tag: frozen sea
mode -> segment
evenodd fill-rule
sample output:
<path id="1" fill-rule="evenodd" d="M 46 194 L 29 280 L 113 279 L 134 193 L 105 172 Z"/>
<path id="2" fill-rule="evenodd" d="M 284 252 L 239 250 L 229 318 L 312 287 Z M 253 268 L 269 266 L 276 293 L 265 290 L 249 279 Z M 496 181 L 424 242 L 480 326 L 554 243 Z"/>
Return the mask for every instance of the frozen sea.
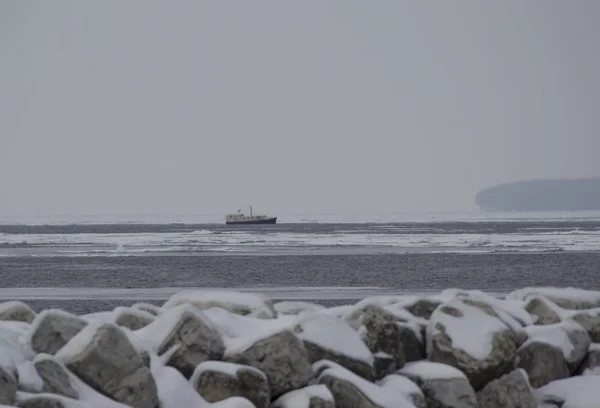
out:
<path id="1" fill-rule="evenodd" d="M 600 290 L 600 213 L 414 214 L 299 214 L 279 215 L 278 224 L 259 226 L 225 226 L 222 215 L 172 216 L 7 217 L 0 219 L 0 300 L 21 299 L 36 308 L 57 307 L 80 313 L 141 301 L 160 304 L 173 293 L 184 289 L 205 288 L 264 292 L 276 299 L 303 299 L 328 304 L 351 302 L 369 295 L 400 293 L 427 293 L 453 287 L 484 290 L 500 294 L 525 286 L 575 286 Z"/>

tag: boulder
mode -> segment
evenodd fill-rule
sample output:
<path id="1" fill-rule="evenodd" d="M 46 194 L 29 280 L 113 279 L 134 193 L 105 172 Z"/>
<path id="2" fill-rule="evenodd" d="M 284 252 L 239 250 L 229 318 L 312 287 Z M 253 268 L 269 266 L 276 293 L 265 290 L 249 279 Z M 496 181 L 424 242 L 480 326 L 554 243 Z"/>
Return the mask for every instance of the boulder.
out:
<path id="1" fill-rule="evenodd" d="M 414 405 L 399 392 L 392 392 L 374 384 L 340 366 L 337 367 L 325 368 L 317 378 L 317 382 L 327 386 L 334 398 L 336 407 L 341 408 L 414 408 Z"/>
<path id="2" fill-rule="evenodd" d="M 528 341 L 518 349 L 515 363 L 517 368 L 522 368 L 526 372 L 530 383 L 532 387 L 537 388 L 547 384 L 552 381 L 569 377 L 570 371 L 566 360 L 562 350 L 559 348 L 546 342 L 533 340 L 535 341 Z"/>
<path id="3" fill-rule="evenodd" d="M 430 319 L 433 313 L 442 302 L 434 300 L 422 298 L 404 306 L 412 315 L 428 320 Z"/>
<path id="4" fill-rule="evenodd" d="M 24 399 L 18 402 L 16 406 L 20 408 L 79 408 L 88 407 L 88 405 L 80 404 L 76 401 L 71 401 L 63 399 L 57 396 L 49 395 L 45 395 L 35 396 Z"/>
<path id="5" fill-rule="evenodd" d="M 289 392 L 281 396 L 272 403 L 272 408 L 336 408 L 334 399 L 327 386 L 318 384 L 320 385 L 312 385 Z"/>
<path id="6" fill-rule="evenodd" d="M 465 374 L 457 369 L 448 365 L 426 361 L 413 362 L 408 363 L 397 373 L 406 377 L 415 383 L 422 391 L 428 407 L 443 408 L 478 408 L 478 405 L 475 392 Z"/>
<path id="7" fill-rule="evenodd" d="M 579 323 L 567 318 L 563 323 L 541 326 L 530 326 L 526 328 L 529 340 L 522 345 L 517 354 L 516 365 L 526 370 L 532 385 L 538 387 L 551 381 L 563 378 L 575 372 L 585 357 L 591 342 L 587 332 Z M 530 343 L 538 343 L 532 347 Z M 558 354 L 556 350 L 560 351 L 562 357 Z M 566 364 L 567 371 L 563 370 Z"/>
<path id="8" fill-rule="evenodd" d="M 204 361 L 221 360 L 225 349 L 223 340 L 219 332 L 215 330 L 211 321 L 203 313 L 186 304 L 182 304 L 161 314 L 154 322 L 136 332 L 139 337 L 150 340 L 153 348 L 160 355 L 170 353 L 166 364 L 179 370 L 188 380 L 197 366 Z"/>
<path id="9" fill-rule="evenodd" d="M 394 358 L 388 354 L 384 352 L 378 352 L 373 354 L 374 360 L 374 365 L 375 379 L 379 380 L 397 371 L 401 367 L 398 367 Z"/>
<path id="10" fill-rule="evenodd" d="M 372 353 L 383 352 L 393 357 L 398 368 L 400 368 L 408 361 L 417 361 L 425 358 L 425 345 L 418 325 L 402 321 L 392 313 L 376 305 L 368 305 L 363 308 L 356 310 L 346 318 L 350 324 L 360 333 L 363 340 Z"/>
<path id="11" fill-rule="evenodd" d="M 588 313 L 579 313 L 572 316 L 572 319 L 582 326 L 587 332 L 590 338 L 591 342 L 596 343 L 600 343 L 600 316 L 596 314 Z"/>
<path id="12" fill-rule="evenodd" d="M 551 303 L 551 301 L 541 296 L 533 296 L 527 299 L 525 306 L 525 310 L 536 318 L 534 324 L 539 325 L 544 325 L 560 323 L 561 319 L 557 312 L 558 306 Z"/>
<path id="13" fill-rule="evenodd" d="M 18 321 L 30 323 L 35 319 L 36 313 L 26 304 L 20 301 L 9 301 L 7 302 L 0 303 L 0 321 Z"/>
<path id="14" fill-rule="evenodd" d="M 145 312 L 149 313 L 152 315 L 157 316 L 161 314 L 162 313 L 162 309 L 160 307 L 150 303 L 139 302 L 141 303 L 136 303 L 132 305 L 131 304 L 131 308 L 144 311 Z"/>
<path id="15" fill-rule="evenodd" d="M 289 330 L 284 329 L 270 333 L 261 333 L 253 337 L 235 339 L 230 342 L 225 352 L 225 359 L 228 361 L 257 368 L 267 376 L 272 398 L 277 398 L 283 394 L 305 386 L 309 381 L 311 374 L 311 368 L 308 358 L 307 351 L 302 341 Z"/>
<path id="16" fill-rule="evenodd" d="M 163 304 L 162 309 L 168 309 L 173 308 L 183 304 L 190 304 L 200 310 L 209 309 L 213 307 L 218 307 L 226 310 L 232 313 L 241 315 L 267 319 L 276 317 L 277 313 L 274 308 L 272 301 L 265 296 L 260 294 L 229 291 L 194 290 L 180 292 L 173 295 Z"/>
<path id="17" fill-rule="evenodd" d="M 372 353 L 356 331 L 354 331 L 345 321 L 320 314 L 302 315 L 295 323 L 293 330 L 297 337 L 301 339 L 307 352 L 309 362 L 314 363 L 321 360 L 330 360 L 336 362 L 364 378 L 371 380 L 375 379 L 374 360 Z"/>
<path id="18" fill-rule="evenodd" d="M 0 367 L 0 404 L 11 405 L 15 401 L 15 397 L 17 390 L 17 383 L 14 377 L 8 372 L 4 368 Z"/>
<path id="19" fill-rule="evenodd" d="M 543 407 L 582 408 L 594 408 L 599 406 L 600 396 L 600 376 L 592 375 L 587 376 L 580 376 L 554 381 L 533 391 L 538 402 L 538 408 Z"/>
<path id="20" fill-rule="evenodd" d="M 428 408 L 424 395 L 420 388 L 411 380 L 404 376 L 396 374 L 392 374 L 377 382 L 377 383 L 386 393 L 392 393 L 392 392 L 401 394 L 405 399 L 411 402 L 417 408 Z"/>
<path id="21" fill-rule="evenodd" d="M 155 408 L 158 403 L 157 388 L 149 369 L 145 365 L 123 331 L 117 325 L 106 323 L 90 323 L 56 354 L 57 359 L 64 363 L 68 369 L 93 388 L 116 401 L 129 405 L 134 408 Z"/>
<path id="22" fill-rule="evenodd" d="M 600 375 L 600 343 L 593 343 L 589 348 L 586 356 L 582 363 L 578 368 L 576 372 L 577 375 Z"/>
<path id="23" fill-rule="evenodd" d="M 278 315 L 298 315 L 303 312 L 318 312 L 326 309 L 324 306 L 313 303 L 301 301 L 283 301 L 281 302 L 276 302 L 273 306 Z"/>
<path id="24" fill-rule="evenodd" d="M 125 327 L 131 330 L 138 330 L 146 326 L 151 323 L 155 320 L 154 315 L 148 312 L 142 310 L 138 310 L 130 308 L 119 307 L 114 310 L 117 315 L 115 322 L 117 325 Z"/>
<path id="25" fill-rule="evenodd" d="M 537 404 L 528 381 L 526 373 L 522 370 L 517 369 L 497 379 L 493 380 L 477 393 L 477 397 L 480 407 L 491 408 L 537 408 Z"/>
<path id="26" fill-rule="evenodd" d="M 271 400 L 269 384 L 266 375 L 259 370 L 253 367 L 224 362 L 208 361 L 198 365 L 195 370 L 190 380 L 191 384 L 206 401 L 211 403 L 220 401 L 236 396 L 245 398 L 252 402 L 256 408 L 268 408 Z"/>
<path id="27" fill-rule="evenodd" d="M 464 372 L 475 390 L 479 390 L 489 382 L 512 370 L 518 342 L 516 335 L 499 317 L 496 311 L 489 305 L 482 301 L 465 298 L 454 298 L 437 308 L 431 317 L 427 330 L 427 356 L 430 361 L 441 363 L 455 367 Z"/>
<path id="28" fill-rule="evenodd" d="M 78 400 L 79 396 L 70 382 L 68 373 L 62 365 L 49 355 L 39 354 L 33 362 L 27 361 L 17 367 L 17 372 L 19 379 L 19 389 L 23 390 L 30 393 L 46 393 L 59 395 Z"/>
<path id="29" fill-rule="evenodd" d="M 86 321 L 72 314 L 60 310 L 50 309 L 44 311 L 37 315 L 32 324 L 30 330 L 30 336 L 29 340 L 32 348 L 36 353 L 54 354 L 83 329 L 87 325 Z"/>

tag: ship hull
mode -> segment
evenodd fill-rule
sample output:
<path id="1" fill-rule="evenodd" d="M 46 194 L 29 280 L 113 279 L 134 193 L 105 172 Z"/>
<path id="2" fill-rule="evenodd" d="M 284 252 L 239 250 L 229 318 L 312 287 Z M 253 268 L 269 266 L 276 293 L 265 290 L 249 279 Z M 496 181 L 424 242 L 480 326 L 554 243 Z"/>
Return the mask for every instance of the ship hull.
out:
<path id="1" fill-rule="evenodd" d="M 278 217 L 273 217 L 271 218 L 264 219 L 258 220 L 238 221 L 226 221 L 227 226 L 228 225 L 244 225 L 265 224 L 276 224 L 277 218 Z"/>

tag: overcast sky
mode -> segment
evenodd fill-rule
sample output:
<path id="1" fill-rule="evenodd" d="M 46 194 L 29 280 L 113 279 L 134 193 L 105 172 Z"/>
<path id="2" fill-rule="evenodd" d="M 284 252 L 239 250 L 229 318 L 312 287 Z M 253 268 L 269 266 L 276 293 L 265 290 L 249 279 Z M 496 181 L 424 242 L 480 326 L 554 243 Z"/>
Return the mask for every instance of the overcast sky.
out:
<path id="1" fill-rule="evenodd" d="M 5 0 L 0 5 L 0 215 L 91 214 L 193 214 L 229 212 L 251 203 L 256 212 L 451 211 L 473 210 L 476 191 L 493 184 L 520 179 L 600 176 L 600 0 L 459 1 L 319 1 L 151 1 L 147 0 L 51 1 Z"/>

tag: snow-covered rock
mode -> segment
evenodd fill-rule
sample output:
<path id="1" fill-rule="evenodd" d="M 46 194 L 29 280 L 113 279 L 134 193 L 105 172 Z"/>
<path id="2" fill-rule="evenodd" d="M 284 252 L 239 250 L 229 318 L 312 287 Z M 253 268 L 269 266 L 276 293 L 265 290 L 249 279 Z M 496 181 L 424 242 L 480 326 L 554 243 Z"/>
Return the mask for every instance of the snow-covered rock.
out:
<path id="1" fill-rule="evenodd" d="M 453 408 L 478 408 L 475 392 L 465 374 L 454 367 L 439 363 L 424 361 L 414 362 L 408 363 L 397 373 L 406 377 L 417 384 L 423 393 L 428 407 Z"/>
<path id="2" fill-rule="evenodd" d="M 56 309 L 50 309 L 44 311 L 37 315 L 30 327 L 29 340 L 31 347 L 35 352 L 40 353 L 54 354 L 87 325 L 85 320 L 72 314 Z"/>
<path id="3" fill-rule="evenodd" d="M 104 312 L 89 314 L 82 317 L 91 322 L 103 322 L 112 323 L 121 326 L 126 327 L 131 330 L 137 330 L 142 328 L 153 322 L 155 319 L 155 315 L 143 310 L 130 307 L 124 307 L 120 306 L 109 312 Z"/>
<path id="4" fill-rule="evenodd" d="M 468 298 L 455 298 L 437 308 L 431 317 L 427 330 L 427 356 L 430 361 L 442 363 L 456 367 L 465 373 L 475 390 L 479 390 L 493 379 L 498 378 L 512 369 L 517 347 L 517 336 L 500 318 L 497 312 L 485 302 Z"/>
<path id="5" fill-rule="evenodd" d="M 480 407 L 491 408 L 537 408 L 537 403 L 534 396 L 526 374 L 523 370 L 517 369 L 497 379 L 493 380 L 477 393 L 477 397 Z"/>
<path id="6" fill-rule="evenodd" d="M 47 393 L 59 395 L 74 399 L 79 399 L 79 395 L 72 385 L 65 367 L 50 355 L 42 354 L 38 354 L 34 360 L 23 362 L 17 369 L 19 381 L 19 389 L 32 393 Z"/>
<path id="7" fill-rule="evenodd" d="M 583 327 L 573 320 L 567 320 L 561 323 L 541 326 L 530 326 L 526 328 L 529 338 L 518 350 L 515 362 L 517 367 L 523 368 L 528 374 L 529 380 L 533 387 L 540 387 L 552 381 L 569 377 L 579 366 L 585 357 L 591 342 L 588 334 Z"/>
<path id="8" fill-rule="evenodd" d="M 562 308 L 570 310 L 580 310 L 596 308 L 600 307 L 600 291 L 595 291 L 569 287 L 565 288 L 545 287 L 529 287 L 516 290 L 507 295 L 505 299 L 524 300 L 533 295 L 539 295 L 547 298 Z"/>
<path id="9" fill-rule="evenodd" d="M 95 389 L 117 401 L 129 405 L 134 408 L 155 408 L 158 402 L 156 385 L 154 379 L 123 331 L 118 326 L 107 323 L 90 323 L 56 353 L 56 358 L 67 366 L 74 373 Z"/>
<path id="10" fill-rule="evenodd" d="M 592 343 L 589 348 L 585 358 L 581 364 L 578 368 L 575 374 L 578 375 L 600 375 L 600 343 Z"/>
<path id="11" fill-rule="evenodd" d="M 253 403 L 256 408 L 268 408 L 271 400 L 269 383 L 265 374 L 256 368 L 227 362 L 208 361 L 198 365 L 195 370 L 190 380 L 192 387 L 197 390 L 203 399 L 209 402 L 219 402 L 235 396 L 246 398 Z"/>
<path id="12" fill-rule="evenodd" d="M 9 301 L 0 303 L 0 321 L 20 321 L 30 323 L 35 319 L 36 314 L 28 305 L 23 302 L 19 301 Z"/>
<path id="13" fill-rule="evenodd" d="M 555 324 L 561 322 L 561 313 L 560 308 L 548 299 L 542 296 L 536 295 L 528 297 L 525 306 L 525 310 L 535 318 L 535 325 L 542 325 Z"/>
<path id="14" fill-rule="evenodd" d="M 235 363 L 254 367 L 265 373 L 268 379 L 272 397 L 276 398 L 283 394 L 305 386 L 310 378 L 311 370 L 307 352 L 302 341 L 292 331 L 286 329 L 273 332 L 256 333 L 252 337 L 235 339 L 230 341 L 225 352 L 225 360 Z"/>
<path id="15" fill-rule="evenodd" d="M 600 314 L 597 312 L 594 313 L 590 312 L 583 312 L 574 314 L 571 318 L 582 326 L 587 332 L 589 336 L 591 341 L 595 343 L 600 343 Z"/>
<path id="16" fill-rule="evenodd" d="M 10 405 L 15 401 L 15 397 L 17 390 L 17 383 L 14 377 L 0 366 L 0 404 Z"/>
<path id="17" fill-rule="evenodd" d="M 352 312 L 346 319 L 361 335 L 363 340 L 372 353 L 376 353 L 383 352 L 393 357 L 397 368 L 401 368 L 406 361 L 417 361 L 425 358 L 425 345 L 419 328 L 417 324 L 405 322 L 387 310 L 375 305 L 368 305 Z"/>
<path id="18" fill-rule="evenodd" d="M 600 396 L 600 376 L 578 376 L 552 382 L 535 390 L 534 394 L 539 404 L 553 404 L 562 408 L 594 408 L 599 406 Z"/>
<path id="19" fill-rule="evenodd" d="M 261 294 L 236 292 L 230 291 L 192 290 L 194 291 L 183 291 L 172 295 L 162 306 L 163 309 L 169 309 L 184 304 L 190 304 L 200 310 L 209 309 L 213 307 L 217 307 L 225 309 L 232 313 L 259 318 L 274 318 L 277 314 L 270 299 Z"/>
<path id="20" fill-rule="evenodd" d="M 336 362 L 364 378 L 371 380 L 375 379 L 374 358 L 371 352 L 358 333 L 351 328 L 345 321 L 320 314 L 308 314 L 302 316 L 297 320 L 293 330 L 294 334 L 303 341 L 308 355 L 308 362 L 312 363 L 322 360 L 330 360 Z"/>
<path id="21" fill-rule="evenodd" d="M 303 312 L 316 312 L 326 310 L 324 306 L 313 303 L 301 301 L 283 301 L 281 302 L 276 302 L 273 306 L 278 315 L 298 315 Z"/>
<path id="22" fill-rule="evenodd" d="M 333 396 L 326 386 L 318 384 L 319 385 L 311 385 L 287 393 L 281 396 L 272 403 L 272 408 L 335 408 L 336 406 Z"/>
<path id="23" fill-rule="evenodd" d="M 184 303 L 161 314 L 150 324 L 134 333 L 136 337 L 145 340 L 145 347 L 160 355 L 170 352 L 167 364 L 176 368 L 187 378 L 191 376 L 197 365 L 205 361 L 222 359 L 226 347 L 220 334 L 215 328 L 211 320 L 202 312 L 189 305 Z"/>
<path id="24" fill-rule="evenodd" d="M 410 401 L 418 408 L 427 408 L 427 403 L 423 393 L 419 387 L 412 381 L 406 377 L 398 374 L 391 374 L 376 383 L 388 393 L 393 392 L 399 393 L 404 398 Z"/>
<path id="25" fill-rule="evenodd" d="M 363 408 L 415 408 L 415 405 L 409 400 L 403 396 L 401 392 L 392 391 L 374 384 L 346 369 L 340 366 L 336 366 L 323 369 L 317 379 L 318 383 L 326 385 L 333 396 L 337 407 L 344 408 L 358 407 Z"/>

